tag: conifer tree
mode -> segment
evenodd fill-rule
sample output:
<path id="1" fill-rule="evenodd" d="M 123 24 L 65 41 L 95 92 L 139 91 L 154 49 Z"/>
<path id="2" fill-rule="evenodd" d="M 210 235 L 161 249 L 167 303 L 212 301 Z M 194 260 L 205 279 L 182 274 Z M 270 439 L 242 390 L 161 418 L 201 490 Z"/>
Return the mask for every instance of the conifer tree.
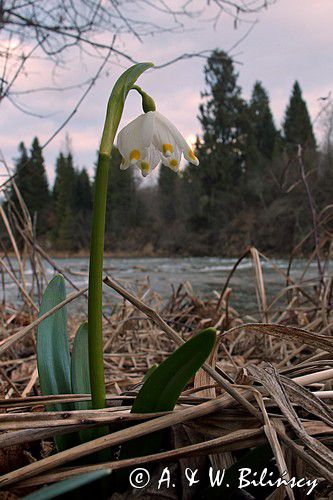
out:
<path id="1" fill-rule="evenodd" d="M 70 206 L 68 207 L 74 208 L 76 191 L 75 180 L 75 173 L 72 156 L 70 153 L 66 156 L 61 152 L 56 160 L 56 176 L 53 191 L 53 195 L 55 203 L 55 207 L 58 219 L 58 223 L 60 223 L 65 207 Z"/>
<path id="2" fill-rule="evenodd" d="M 284 123 L 283 125 L 284 135 L 286 142 L 292 145 L 297 145 L 299 144 L 305 149 L 315 150 L 316 146 L 316 142 L 311 121 L 307 107 L 306 102 L 303 100 L 302 93 L 299 83 L 295 81 L 289 103 L 286 109 Z"/>
<path id="3" fill-rule="evenodd" d="M 169 168 L 162 166 L 159 171 L 158 184 L 158 189 L 159 211 L 162 222 L 164 224 L 172 225 L 175 221 L 177 216 L 178 198 L 178 192 L 179 176 L 169 169 Z"/>
<path id="4" fill-rule="evenodd" d="M 36 230 L 38 235 L 45 234 L 49 225 L 48 221 L 50 205 L 50 196 L 42 151 L 37 137 L 33 140 L 29 155 L 23 142 L 19 144 L 19 151 L 20 155 L 16 163 L 16 180 L 17 186 L 26 204 L 31 217 L 36 221 Z"/>
<path id="5" fill-rule="evenodd" d="M 251 121 L 253 126 L 257 146 L 260 153 L 267 159 L 272 159 L 273 156 L 278 135 L 274 122 L 272 113 L 270 107 L 268 94 L 260 82 L 256 81 L 253 88 L 250 104 Z"/>
<path id="6" fill-rule="evenodd" d="M 54 238 L 57 247 L 66 250 L 76 250 L 78 245 L 77 239 L 75 237 L 75 217 L 76 185 L 76 176 L 71 153 L 65 156 L 61 151 L 56 161 L 56 176 L 53 191 L 53 196 L 55 216 Z"/>
<path id="7" fill-rule="evenodd" d="M 92 188 L 89 176 L 87 171 L 84 167 L 81 171 L 75 170 L 75 206 L 74 210 L 75 218 L 75 231 L 77 243 L 77 246 L 84 249 L 89 247 L 92 210 Z"/>
<path id="8" fill-rule="evenodd" d="M 29 181 L 28 160 L 29 159 L 27 150 L 24 142 L 21 142 L 18 147 L 19 152 L 19 156 L 14 163 L 16 164 L 15 171 L 15 181 L 17 186 L 19 190 L 22 195 L 26 190 L 26 186 Z M 18 202 L 14 189 L 11 189 L 11 199 L 16 205 Z"/>
<path id="9" fill-rule="evenodd" d="M 89 176 L 87 171 L 84 167 L 81 171 L 76 171 L 76 183 L 75 188 L 76 192 L 75 207 L 79 212 L 88 213 L 92 210 L 92 190 L 90 181 Z"/>
<path id="10" fill-rule="evenodd" d="M 124 171 L 120 170 L 121 156 L 117 148 L 115 146 L 111 154 L 108 181 L 107 207 L 106 220 L 107 244 L 110 248 L 114 248 L 118 244 L 120 239 L 126 240 L 129 230 L 135 228 L 140 222 L 140 209 L 136 191 L 136 182 L 134 176 L 134 171 L 132 167 Z"/>
<path id="11" fill-rule="evenodd" d="M 199 118 L 203 131 L 203 138 L 197 142 L 197 154 L 200 160 L 200 168 L 188 167 L 184 177 L 190 202 L 190 218 L 193 229 L 209 230 L 214 238 L 218 237 L 222 226 L 228 223 L 236 206 L 239 210 L 242 203 L 242 192 L 247 175 L 256 163 L 255 158 L 257 151 L 247 106 L 241 95 L 241 90 L 237 82 L 238 75 L 235 71 L 232 60 L 226 53 L 216 50 L 208 60 L 204 70 L 205 76 L 206 89 L 202 96 L 205 100 L 199 109 L 200 113 Z"/>

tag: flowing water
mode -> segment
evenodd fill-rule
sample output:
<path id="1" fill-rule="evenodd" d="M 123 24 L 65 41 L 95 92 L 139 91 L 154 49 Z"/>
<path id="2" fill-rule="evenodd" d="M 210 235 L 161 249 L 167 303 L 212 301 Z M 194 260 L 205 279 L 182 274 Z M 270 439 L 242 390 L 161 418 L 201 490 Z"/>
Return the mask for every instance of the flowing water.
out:
<path id="1" fill-rule="evenodd" d="M 195 293 L 204 298 L 211 296 L 215 292 L 221 292 L 227 278 L 235 263 L 235 259 L 230 259 L 214 257 L 193 257 L 189 258 L 105 258 L 105 272 L 136 293 L 139 287 L 148 281 L 151 289 L 164 299 L 169 297 L 173 288 L 185 282 L 190 282 Z M 250 313 L 256 310 L 257 306 L 253 265 L 251 259 L 244 259 L 239 266 L 230 283 L 232 289 L 231 304 L 242 312 Z M 286 271 L 288 264 L 287 260 L 280 259 L 269 262 L 262 261 L 266 291 L 270 301 L 284 286 L 286 281 L 273 266 L 278 266 L 282 271 Z M 88 258 L 67 258 L 65 259 L 55 259 L 58 266 L 65 271 L 74 283 L 81 288 L 88 284 Z M 15 285 L 8 275 L 5 279 L 5 287 L 0 290 L 0 295 L 10 302 L 15 303 L 20 299 Z M 305 261 L 298 260 L 294 261 L 291 275 L 295 280 L 299 279 L 305 266 Z M 303 280 L 313 280 L 317 275 L 316 265 L 312 264 Z M 105 287 L 105 299 L 107 303 L 113 304 L 116 296 L 111 290 Z M 48 280 L 53 276 L 53 268 L 45 262 L 45 268 Z M 26 273 L 28 285 L 32 283 L 32 271 L 27 266 Z M 73 307 L 85 309 L 85 299 L 80 299 Z M 17 268 L 16 261 L 12 261 L 13 268 Z M 309 290 L 313 285 L 313 281 L 309 285 Z M 68 286 L 68 291 L 72 291 L 72 287 Z"/>

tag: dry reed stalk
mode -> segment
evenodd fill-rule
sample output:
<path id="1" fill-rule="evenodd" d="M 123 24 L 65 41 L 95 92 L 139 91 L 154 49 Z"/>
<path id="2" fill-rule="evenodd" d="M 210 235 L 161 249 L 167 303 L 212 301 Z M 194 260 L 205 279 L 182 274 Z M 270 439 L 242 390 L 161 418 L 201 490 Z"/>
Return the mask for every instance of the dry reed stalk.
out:
<path id="1" fill-rule="evenodd" d="M 168 451 L 146 456 L 94 465 L 84 466 L 69 469 L 53 473 L 46 474 L 17 483 L 19 487 L 33 486 L 61 480 L 80 474 L 102 469 L 116 470 L 137 465 L 166 461 L 183 458 L 188 456 L 192 457 L 210 452 L 221 452 L 233 450 L 234 451 L 245 449 L 255 443 L 265 443 L 262 427 L 255 429 L 245 429 L 233 432 L 228 435 L 204 442 Z"/>
<path id="2" fill-rule="evenodd" d="M 226 336 L 239 331 L 240 330 L 245 329 L 249 331 L 253 331 L 267 335 L 271 335 L 285 340 L 289 340 L 308 345 L 316 349 L 322 349 L 333 354 L 333 338 L 316 334 L 303 329 L 290 326 L 272 324 L 256 323 L 247 323 L 249 324 L 244 324 L 234 327 L 227 331 L 219 334 L 219 338 L 222 339 Z"/>
<path id="3" fill-rule="evenodd" d="M 229 406 L 232 402 L 233 398 L 226 394 L 215 399 L 192 408 L 192 407 L 156 418 L 150 421 L 138 424 L 128 429 L 121 430 L 94 440 L 61 452 L 6 474 L 0 478 L 0 487 L 4 487 L 17 482 L 31 477 L 74 460 L 107 448 L 113 446 L 120 444 L 128 440 L 154 432 L 171 426 L 179 423 L 183 423 L 198 417 L 210 414 Z"/>
<path id="4" fill-rule="evenodd" d="M 17 245 L 16 240 L 12 231 L 10 224 L 1 204 L 0 205 L 0 214 L 4 223 L 5 227 L 7 231 L 11 242 L 18 265 L 20 272 L 22 283 L 24 288 L 26 288 L 25 275 L 23 267 L 19 250 Z"/>

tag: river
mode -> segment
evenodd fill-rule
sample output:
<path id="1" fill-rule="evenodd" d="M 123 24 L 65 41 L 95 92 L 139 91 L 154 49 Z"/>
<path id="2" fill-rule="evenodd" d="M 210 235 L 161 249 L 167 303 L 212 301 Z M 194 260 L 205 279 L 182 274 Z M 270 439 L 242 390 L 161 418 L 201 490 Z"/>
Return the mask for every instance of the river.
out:
<path id="1" fill-rule="evenodd" d="M 164 299 L 171 295 L 172 286 L 176 287 L 186 281 L 190 282 L 195 293 L 204 298 L 211 296 L 215 291 L 220 292 L 224 285 L 229 274 L 235 263 L 235 259 L 229 259 L 214 257 L 193 257 L 189 258 L 105 258 L 105 272 L 125 285 L 132 291 L 137 292 L 138 286 L 149 281 L 151 289 Z M 231 281 L 231 304 L 240 311 L 250 313 L 256 309 L 256 298 L 254 272 L 252 261 L 245 258 L 240 264 Z M 285 281 L 283 277 L 275 268 L 276 265 L 282 272 L 286 272 L 288 261 L 283 259 L 278 259 L 268 262 L 262 260 L 264 280 L 269 301 L 283 288 Z M 88 258 L 67 258 L 65 259 L 54 259 L 58 266 L 67 272 L 72 281 L 80 288 L 88 284 Z M 19 300 L 16 286 L 7 275 L 5 288 L 0 291 L 1 296 L 5 295 L 6 300 L 15 303 Z M 306 263 L 302 260 L 294 260 L 291 274 L 294 280 L 299 280 Z M 303 280 L 313 280 L 316 276 L 316 266 L 313 262 Z M 46 278 L 51 279 L 54 269 L 45 261 Z M 27 266 L 26 273 L 28 285 L 32 283 L 32 272 Z M 68 285 L 68 292 L 73 289 Z M 110 295 L 108 288 L 105 295 Z M 17 267 L 13 262 L 13 268 Z M 309 283 L 309 287 L 313 285 Z"/>

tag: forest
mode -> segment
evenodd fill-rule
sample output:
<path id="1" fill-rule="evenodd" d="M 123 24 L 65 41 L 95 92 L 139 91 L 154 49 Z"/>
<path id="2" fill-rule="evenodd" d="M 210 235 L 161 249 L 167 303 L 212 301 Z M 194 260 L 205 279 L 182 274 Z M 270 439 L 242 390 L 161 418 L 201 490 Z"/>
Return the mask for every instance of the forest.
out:
<path id="1" fill-rule="evenodd" d="M 281 128 L 277 127 L 270 107 L 269 94 L 261 81 L 255 81 L 249 101 L 243 97 L 234 62 L 224 51 L 215 50 L 204 65 L 204 82 L 198 114 L 202 132 L 197 138 L 195 147 L 200 163 L 198 167 L 185 165 L 177 175 L 165 167 L 160 168 L 157 182 L 145 187 L 140 186 L 140 178 L 134 170 L 120 171 L 119 166 L 122 158 L 115 147 L 110 161 L 106 227 L 106 251 L 114 254 L 135 255 L 211 255 L 236 256 L 250 244 L 273 255 L 286 255 L 311 229 L 311 208 L 319 214 L 333 199 L 333 152 L 331 136 L 332 106 L 326 105 L 320 118 L 324 132 L 324 140 L 318 144 L 300 84 L 295 80 L 286 108 Z M 20 142 L 15 167 L 16 183 L 33 221 L 35 234 L 48 250 L 60 254 L 84 254 L 88 251 L 93 197 L 93 181 L 85 168 L 80 169 L 75 164 L 75 152 L 68 150 L 59 153 L 56 161 L 54 186 L 49 185 L 39 139 L 35 136 L 30 147 Z M 18 203 L 15 190 L 11 187 L 4 202 L 14 227 Z M 6 233 L 2 228 L 2 245 L 7 246 Z M 304 250 L 310 250 L 313 243 L 311 238 Z"/>

